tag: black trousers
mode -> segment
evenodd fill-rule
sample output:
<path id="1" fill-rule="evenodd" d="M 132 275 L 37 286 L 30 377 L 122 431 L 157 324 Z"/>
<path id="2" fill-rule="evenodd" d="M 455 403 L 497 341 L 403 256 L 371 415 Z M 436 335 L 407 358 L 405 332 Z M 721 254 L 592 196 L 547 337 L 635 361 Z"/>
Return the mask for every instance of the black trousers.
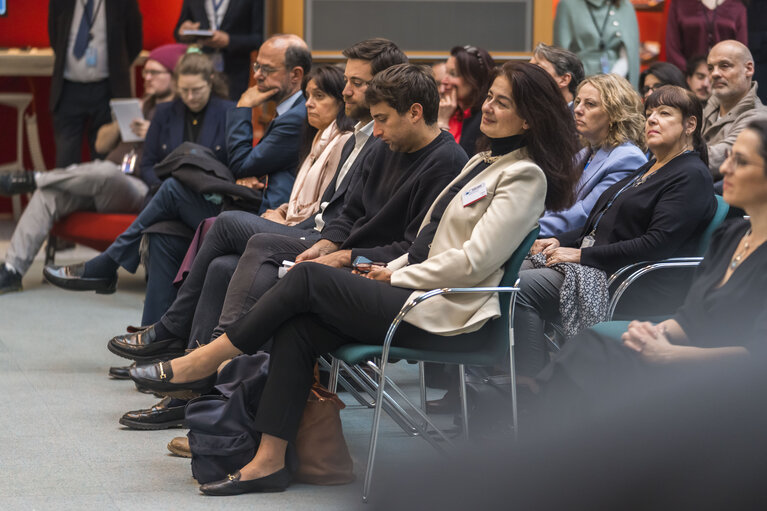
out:
<path id="1" fill-rule="evenodd" d="M 111 121 L 111 113 L 109 103 L 111 93 L 108 80 L 89 83 L 72 82 L 64 79 L 62 86 L 61 96 L 53 115 L 54 137 L 56 149 L 56 168 L 63 168 L 82 161 L 81 154 L 82 140 L 87 128 L 88 144 L 92 160 L 101 155 L 97 154 L 94 146 L 98 129 L 103 125 Z"/>
<path id="2" fill-rule="evenodd" d="M 314 263 L 301 263 L 292 269 L 275 285 L 241 318 L 226 329 L 227 336 L 238 349 L 249 354 L 255 353 L 268 340 L 273 339 L 269 375 L 255 419 L 256 430 L 293 442 L 313 380 L 313 370 L 317 357 L 352 341 L 376 345 L 382 344 L 390 323 L 407 300 L 412 290 L 392 286 L 388 283 L 370 280 L 343 269 L 337 269 Z M 394 345 L 422 349 L 438 340 L 445 351 L 466 350 L 465 339 L 441 336 L 427 332 L 407 323 L 403 323 L 396 334 Z"/>
<path id="3" fill-rule="evenodd" d="M 250 238 L 259 233 L 277 233 L 297 238 L 314 236 L 314 240 L 319 236 L 298 227 L 285 226 L 262 218 L 257 215 L 241 211 L 228 211 L 220 214 L 206 235 L 186 279 L 179 289 L 174 301 L 164 312 L 160 320 L 165 327 L 179 337 L 188 338 L 192 348 L 198 343 L 205 344 L 213 338 L 211 333 L 219 323 L 219 317 L 224 306 L 224 300 L 241 254 L 245 253 Z M 244 271 L 237 275 L 237 279 L 248 278 Z M 276 279 L 276 267 L 274 276 L 266 290 Z M 234 319 L 242 315 L 241 311 Z"/>

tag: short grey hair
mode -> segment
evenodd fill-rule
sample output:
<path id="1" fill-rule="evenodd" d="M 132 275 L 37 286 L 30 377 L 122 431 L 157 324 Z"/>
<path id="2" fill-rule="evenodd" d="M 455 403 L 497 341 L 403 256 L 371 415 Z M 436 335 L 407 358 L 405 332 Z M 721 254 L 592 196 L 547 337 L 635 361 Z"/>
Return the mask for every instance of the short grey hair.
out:
<path id="1" fill-rule="evenodd" d="M 582 62 L 576 54 L 570 51 L 560 47 L 547 45 L 543 43 L 539 43 L 534 50 L 533 55 L 537 58 L 542 58 L 552 64 L 557 74 L 561 76 L 567 74 L 571 75 L 571 80 L 568 87 L 570 92 L 575 95 L 579 84 L 585 78 L 585 74 Z"/>

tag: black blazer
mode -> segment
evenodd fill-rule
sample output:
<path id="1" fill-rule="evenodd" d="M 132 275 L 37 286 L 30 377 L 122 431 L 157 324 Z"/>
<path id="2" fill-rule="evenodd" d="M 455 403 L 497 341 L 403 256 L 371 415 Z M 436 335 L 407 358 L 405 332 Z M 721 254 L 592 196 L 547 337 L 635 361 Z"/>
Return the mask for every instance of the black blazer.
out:
<path id="1" fill-rule="evenodd" d="M 248 82 L 251 71 L 250 64 L 250 53 L 259 48 L 263 40 L 264 8 L 264 0 L 230 0 L 227 10 L 221 22 L 219 29 L 229 34 L 230 40 L 229 45 L 221 50 L 224 61 L 224 71 L 229 78 L 230 94 L 231 99 L 238 99 L 248 86 Z M 204 0 L 184 0 L 179 18 L 174 31 L 174 36 L 178 41 L 178 30 L 181 24 L 185 21 L 199 22 L 201 30 L 211 28 L 205 9 Z M 214 50 L 203 47 L 206 52 Z"/>
<path id="2" fill-rule="evenodd" d="M 142 19 L 137 0 L 103 0 L 106 18 L 109 83 L 112 97 L 130 97 L 130 66 L 142 49 Z M 48 28 L 50 44 L 55 56 L 51 87 L 50 102 L 50 110 L 55 112 L 61 93 L 68 42 L 76 0 L 49 0 Z"/>
<path id="3" fill-rule="evenodd" d="M 700 236 L 710 222 L 716 210 L 712 179 L 707 167 L 696 152 L 688 152 L 675 158 L 640 185 L 627 188 L 604 214 L 598 224 L 594 246 L 581 249 L 581 264 L 595 267 L 610 273 L 628 264 L 650 260 L 657 260 L 669 257 L 695 255 Z M 609 188 L 598 199 L 583 228 L 556 235 L 562 246 L 579 247 L 584 236 L 592 232 L 595 223 L 610 200 L 625 186 L 652 166 L 654 159 L 630 175 Z"/>

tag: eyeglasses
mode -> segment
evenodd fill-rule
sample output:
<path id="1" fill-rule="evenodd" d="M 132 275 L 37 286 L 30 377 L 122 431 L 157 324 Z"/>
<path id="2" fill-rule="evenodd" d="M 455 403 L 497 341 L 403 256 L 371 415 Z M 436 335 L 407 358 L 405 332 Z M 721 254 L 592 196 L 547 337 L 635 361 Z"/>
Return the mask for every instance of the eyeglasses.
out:
<path id="1" fill-rule="evenodd" d="M 754 163 L 744 159 L 739 155 L 735 153 L 729 148 L 727 148 L 724 153 L 725 161 L 730 161 L 732 166 L 733 170 L 735 170 L 739 168 L 746 167 Z"/>
<path id="2" fill-rule="evenodd" d="M 658 83 L 650 86 L 643 86 L 640 90 L 640 91 L 643 96 L 655 91 L 666 84 Z"/>
<path id="3" fill-rule="evenodd" d="M 170 74 L 170 72 L 166 70 L 162 70 L 148 69 L 144 68 L 142 71 L 142 77 L 146 79 L 150 77 L 153 78 L 161 74 Z"/>
<path id="4" fill-rule="evenodd" d="M 259 70 L 264 76 L 268 76 L 273 73 L 280 69 L 284 69 L 284 66 L 278 67 L 273 67 L 265 65 L 262 65 L 258 63 L 254 63 L 252 67 L 254 74 L 259 74 Z"/>

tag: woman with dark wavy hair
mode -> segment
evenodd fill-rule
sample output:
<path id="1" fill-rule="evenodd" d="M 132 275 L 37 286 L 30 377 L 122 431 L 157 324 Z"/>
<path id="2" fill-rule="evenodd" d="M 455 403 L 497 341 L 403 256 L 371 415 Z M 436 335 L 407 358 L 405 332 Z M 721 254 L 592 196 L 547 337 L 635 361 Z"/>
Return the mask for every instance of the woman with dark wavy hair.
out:
<path id="1" fill-rule="evenodd" d="M 242 353 L 253 353 L 272 338 L 270 371 L 255 420 L 255 429 L 263 434 L 255 459 L 229 478 L 201 486 L 203 494 L 228 495 L 251 492 L 284 490 L 291 482 L 284 460 L 287 443 L 294 440 L 313 378 L 313 368 L 317 357 L 349 342 L 382 343 L 389 325 L 406 301 L 423 294 L 428 289 L 447 287 L 497 286 L 502 279 L 504 265 L 546 209 L 565 208 L 573 202 L 576 175 L 572 170 L 576 135 L 571 113 L 551 76 L 537 66 L 526 63 L 506 63 L 492 84 L 482 107 L 481 131 L 490 139 L 491 150 L 475 155 L 432 204 L 408 253 L 385 265 L 377 262 L 357 267 L 365 276 L 311 262 L 297 264 L 221 337 L 185 356 L 167 362 L 132 369 L 131 378 L 153 390 L 173 394 L 205 389 L 215 382 L 215 370 L 222 361 Z M 447 351 L 461 348 L 450 336 L 479 330 L 488 320 L 501 316 L 497 294 L 468 297 L 441 296 L 418 305 L 399 329 L 397 345 L 417 348 L 424 339 L 438 339 Z M 369 95 L 385 77 L 386 72 L 377 75 L 368 87 Z M 552 152 L 549 143 L 554 138 L 562 139 L 561 146 Z"/>
<path id="2" fill-rule="evenodd" d="M 441 97 L 438 122 L 440 128 L 448 130 L 471 158 L 477 151 L 477 138 L 480 134 L 481 107 L 495 74 L 495 62 L 486 50 L 469 45 L 453 47 L 446 63 L 446 74 L 440 84 Z"/>
<path id="3" fill-rule="evenodd" d="M 606 276 L 623 266 L 634 263 L 695 254 L 700 236 L 708 225 L 716 210 L 712 179 L 708 171 L 706 147 L 701 135 L 702 107 L 693 92 L 674 86 L 664 86 L 654 92 L 645 102 L 645 132 L 647 144 L 653 156 L 649 162 L 606 190 L 597 201 L 583 227 L 538 241 L 531 252 L 534 257 L 523 264 L 520 274 L 521 286 L 514 319 L 519 374 L 532 378 L 544 367 L 548 358 L 543 331 L 545 321 L 563 324 L 570 335 L 602 320 L 606 311 L 607 299 Z M 662 280 L 647 278 L 640 291 L 633 294 L 632 305 L 640 305 L 649 315 L 663 310 L 674 281 L 670 276 Z M 565 281 L 574 277 L 577 281 Z"/>

